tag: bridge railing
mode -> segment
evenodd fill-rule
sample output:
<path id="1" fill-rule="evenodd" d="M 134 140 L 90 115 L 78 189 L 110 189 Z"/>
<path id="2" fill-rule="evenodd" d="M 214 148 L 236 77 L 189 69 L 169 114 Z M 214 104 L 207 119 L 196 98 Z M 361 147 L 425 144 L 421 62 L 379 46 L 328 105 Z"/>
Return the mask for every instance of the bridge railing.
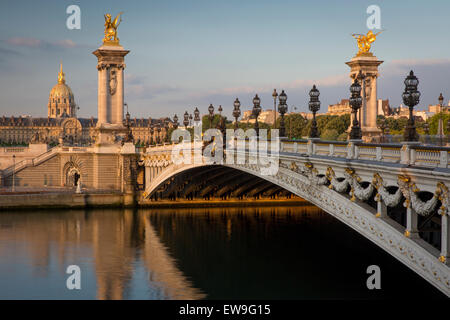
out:
<path id="1" fill-rule="evenodd" d="M 423 167 L 442 168 L 449 168 L 450 147 L 446 147 L 428 146 L 420 144 L 378 144 L 357 142 L 337 141 L 326 141 L 315 139 L 307 140 L 281 140 L 277 150 L 283 153 L 291 153 L 312 156 L 343 158 L 355 160 L 364 160 L 397 163 Z M 146 152 L 166 152 L 172 148 L 174 144 L 168 144 L 147 148 Z M 251 142 L 246 139 L 245 146 L 245 150 L 251 150 Z M 268 141 L 268 150 L 271 151 L 273 146 L 271 141 Z"/>
<path id="2" fill-rule="evenodd" d="M 337 157 L 358 160 L 366 160 L 399 163 L 418 166 L 447 168 L 449 166 L 450 152 L 450 147 L 445 147 L 427 146 L 419 144 L 376 144 L 356 142 L 348 142 L 326 141 L 313 139 L 309 140 L 281 140 L 280 152 L 304 154 L 311 156 L 322 156 Z"/>

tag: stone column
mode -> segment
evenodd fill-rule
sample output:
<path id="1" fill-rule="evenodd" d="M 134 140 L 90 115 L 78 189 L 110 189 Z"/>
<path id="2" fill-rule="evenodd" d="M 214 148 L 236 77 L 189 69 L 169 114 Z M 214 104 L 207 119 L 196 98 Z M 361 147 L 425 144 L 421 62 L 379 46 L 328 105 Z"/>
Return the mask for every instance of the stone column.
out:
<path id="1" fill-rule="evenodd" d="M 124 103 L 124 83 L 123 79 L 124 65 L 120 65 L 117 69 L 117 88 L 116 107 L 114 123 L 118 124 L 119 125 L 123 125 Z"/>
<path id="2" fill-rule="evenodd" d="M 123 71 L 125 67 L 124 58 L 129 52 L 119 45 L 104 45 L 92 53 L 97 57 L 99 74 L 98 81 L 98 127 L 109 128 L 114 130 L 123 129 L 123 112 L 124 90 L 124 80 Z"/>
<path id="3" fill-rule="evenodd" d="M 406 224 L 405 236 L 411 238 L 419 238 L 418 229 L 418 216 L 414 209 L 411 208 L 411 204 L 407 207 Z"/>
<path id="4" fill-rule="evenodd" d="M 100 65 L 98 67 L 98 119 L 97 126 L 101 126 L 103 123 L 107 123 L 106 116 L 107 94 L 106 89 L 106 79 L 105 81 L 106 73 L 106 66 Z"/>
<path id="5" fill-rule="evenodd" d="M 377 109 L 377 79 L 379 75 L 378 68 L 383 62 L 379 60 L 371 53 L 367 53 L 362 55 L 358 55 L 354 57 L 350 61 L 345 63 L 351 68 L 350 77 L 353 81 L 360 71 L 365 77 L 364 83 L 362 85 L 362 90 L 361 94 L 363 99 L 363 104 L 360 110 L 360 124 L 364 141 L 369 141 L 372 137 L 381 135 L 381 130 L 378 129 L 376 125 Z"/>
<path id="6" fill-rule="evenodd" d="M 145 186 L 144 190 L 150 185 L 151 181 L 151 167 L 149 166 L 145 166 Z"/>
<path id="7" fill-rule="evenodd" d="M 442 216 L 441 221 L 441 254 L 439 260 L 444 263 L 448 265 L 450 265 L 450 228 L 449 217 L 446 211 L 446 209 Z"/>

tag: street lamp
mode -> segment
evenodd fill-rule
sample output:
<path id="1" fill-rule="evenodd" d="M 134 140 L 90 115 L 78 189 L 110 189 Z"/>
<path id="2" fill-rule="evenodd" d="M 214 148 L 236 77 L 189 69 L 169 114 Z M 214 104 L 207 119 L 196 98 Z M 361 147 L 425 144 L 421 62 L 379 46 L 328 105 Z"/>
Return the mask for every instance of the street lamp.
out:
<path id="1" fill-rule="evenodd" d="M 384 143 L 385 141 L 385 132 L 387 127 L 387 123 L 385 118 L 382 120 L 381 120 L 378 126 L 380 129 L 382 133 L 381 136 L 381 141 L 379 142 Z"/>
<path id="2" fill-rule="evenodd" d="M 241 114 L 240 107 L 240 102 L 238 98 L 236 98 L 235 102 L 234 100 L 234 105 L 233 116 L 235 119 L 235 128 L 237 131 L 238 127 L 238 118 L 239 118 Z"/>
<path id="3" fill-rule="evenodd" d="M 157 134 L 158 132 L 157 137 L 157 143 L 159 144 L 161 143 L 161 139 L 160 135 L 161 131 L 161 123 L 158 123 L 157 126 Z"/>
<path id="4" fill-rule="evenodd" d="M 15 192 L 15 159 L 16 157 L 14 153 L 13 158 L 13 174 L 12 187 L 12 191 Z"/>
<path id="5" fill-rule="evenodd" d="M 439 118 L 438 133 L 440 141 L 440 144 L 442 147 L 443 143 L 444 128 L 443 125 L 443 104 L 444 98 L 441 92 L 439 98 L 438 96 L 439 106 Z"/>
<path id="6" fill-rule="evenodd" d="M 255 98 L 254 96 L 253 101 L 254 106 L 252 110 L 252 113 L 255 118 L 255 130 L 258 137 L 259 135 L 259 128 L 258 117 L 261 111 L 260 103 L 260 99 L 256 93 Z"/>
<path id="7" fill-rule="evenodd" d="M 164 122 L 164 127 L 166 136 L 165 139 L 166 142 L 169 142 L 169 121 L 167 118 Z"/>
<path id="8" fill-rule="evenodd" d="M 192 121 L 193 117 L 191 113 L 189 116 L 189 125 L 191 126 L 192 125 Z"/>
<path id="9" fill-rule="evenodd" d="M 279 102 L 278 111 L 279 112 L 281 116 L 280 125 L 280 137 L 285 137 L 285 129 L 284 116 L 287 111 L 287 106 L 286 102 L 287 100 L 287 96 L 284 91 L 283 89 L 282 92 L 279 96 L 278 98 Z"/>
<path id="10" fill-rule="evenodd" d="M 420 93 L 417 89 L 419 81 L 417 77 L 414 74 L 412 70 L 411 70 L 409 75 L 406 78 L 404 82 L 405 86 L 405 90 L 402 96 L 404 104 L 409 107 L 409 119 L 407 125 L 405 129 L 404 136 L 405 141 L 409 142 L 413 142 L 418 140 L 415 124 L 415 120 L 413 114 L 413 110 L 414 106 L 418 104 L 420 97 Z"/>
<path id="11" fill-rule="evenodd" d="M 149 129 L 151 137 L 151 141 L 152 143 L 154 142 L 156 143 L 154 135 L 154 126 L 152 125 L 150 125 L 150 129 Z"/>
<path id="12" fill-rule="evenodd" d="M 317 126 L 316 117 L 316 113 L 320 108 L 320 104 L 319 97 L 320 93 L 318 89 L 317 89 L 315 85 L 312 86 L 314 87 L 310 90 L 309 94 L 310 98 L 309 105 L 309 110 L 313 113 L 313 117 L 311 125 L 310 136 L 310 138 L 319 138 L 319 134 Z"/>
<path id="13" fill-rule="evenodd" d="M 177 129 L 179 124 L 178 121 L 178 116 L 175 114 L 173 118 L 174 124 L 174 129 Z"/>
<path id="14" fill-rule="evenodd" d="M 353 122 L 350 134 L 350 139 L 353 140 L 360 140 L 362 137 L 361 129 L 359 125 L 359 122 L 357 118 L 357 114 L 358 110 L 361 106 L 362 102 L 361 93 L 361 86 L 359 83 L 357 78 L 355 78 L 353 83 L 350 87 L 351 96 L 349 102 L 351 106 L 353 115 Z"/>
<path id="15" fill-rule="evenodd" d="M 220 117 L 221 115 L 221 113 L 223 110 L 221 105 L 220 104 L 218 109 L 219 113 Z"/>
<path id="16" fill-rule="evenodd" d="M 134 138 L 132 132 L 130 121 L 130 115 L 128 111 L 127 110 L 126 117 L 126 127 L 127 131 L 124 142 L 131 142 L 131 144 L 134 140 Z"/>
<path id="17" fill-rule="evenodd" d="M 194 120 L 195 122 L 199 122 L 200 120 L 200 113 L 197 107 L 196 107 L 194 111 Z"/>
<path id="18" fill-rule="evenodd" d="M 212 123 L 214 116 L 214 108 L 212 104 L 210 104 L 210 106 L 208 108 L 209 116 L 210 124 L 210 128 L 212 128 Z"/>
<path id="19" fill-rule="evenodd" d="M 276 108 L 276 102 L 278 95 L 277 91 L 276 90 L 275 88 L 272 94 L 272 96 L 274 100 L 274 124 L 273 128 L 276 129 L 276 113 L 277 115 Z"/>
<path id="20" fill-rule="evenodd" d="M 184 113 L 184 118 L 183 123 L 186 129 L 188 127 L 189 123 L 189 115 L 187 111 Z"/>

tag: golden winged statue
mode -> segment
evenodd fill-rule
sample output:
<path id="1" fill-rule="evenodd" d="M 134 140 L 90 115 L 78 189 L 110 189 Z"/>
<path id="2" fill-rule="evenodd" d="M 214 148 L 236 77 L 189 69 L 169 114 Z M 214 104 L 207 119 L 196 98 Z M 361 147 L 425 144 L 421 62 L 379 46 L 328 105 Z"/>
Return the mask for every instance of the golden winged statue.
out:
<path id="1" fill-rule="evenodd" d="M 104 30 L 105 36 L 102 43 L 106 44 L 119 44 L 119 39 L 117 36 L 117 29 L 121 22 L 122 21 L 121 16 L 124 12 L 120 12 L 115 18 L 112 22 L 112 17 L 109 13 L 105 15 L 104 14 L 105 22 L 105 32 Z"/>
<path id="2" fill-rule="evenodd" d="M 376 38 L 382 31 L 379 32 L 375 34 L 370 29 L 366 35 L 360 34 L 352 34 L 353 37 L 357 40 L 357 44 L 359 49 L 357 56 L 366 55 L 364 54 L 369 54 L 370 48 L 371 48 L 371 44 L 376 40 Z"/>

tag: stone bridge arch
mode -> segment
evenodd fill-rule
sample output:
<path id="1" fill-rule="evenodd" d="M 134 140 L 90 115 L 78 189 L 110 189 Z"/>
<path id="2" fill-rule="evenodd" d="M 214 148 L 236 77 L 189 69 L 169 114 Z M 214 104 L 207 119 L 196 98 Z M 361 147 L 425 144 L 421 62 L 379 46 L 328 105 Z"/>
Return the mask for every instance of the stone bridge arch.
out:
<path id="1" fill-rule="evenodd" d="M 345 184 L 347 178 L 335 178 L 333 170 L 329 167 L 325 173 L 319 174 L 312 163 L 307 162 L 303 163 L 295 161 L 280 161 L 279 171 L 274 175 L 262 175 L 259 166 L 255 164 L 220 164 L 220 166 L 237 170 L 265 180 L 294 194 L 306 200 L 339 220 L 373 242 L 417 273 L 447 295 L 450 296 L 450 276 L 448 266 L 438 259 L 441 253 L 420 238 L 413 238 L 408 233 L 408 226 L 406 229 L 387 218 L 386 212 L 382 212 L 378 193 L 384 188 L 376 189 L 376 184 L 383 184 L 382 178 L 374 175 L 372 182 L 368 177 L 361 179 L 351 169 L 347 169 L 346 177 L 354 177 L 359 186 L 367 186 L 355 191 L 356 185 L 351 183 Z M 144 197 L 148 197 L 155 190 L 166 181 L 186 171 L 207 166 L 219 166 L 219 164 L 204 164 L 176 165 L 168 161 L 163 163 L 159 162 L 160 170 L 147 186 Z M 396 189 L 395 194 L 384 195 L 388 201 L 395 201 L 399 202 L 404 200 L 403 193 L 407 191 L 400 184 Z M 374 206 L 359 200 L 360 197 L 375 198 L 377 202 Z M 391 181 L 385 181 L 386 190 L 395 187 Z M 414 199 L 405 199 L 410 202 Z M 338 188 L 343 188 L 344 192 Z"/>

